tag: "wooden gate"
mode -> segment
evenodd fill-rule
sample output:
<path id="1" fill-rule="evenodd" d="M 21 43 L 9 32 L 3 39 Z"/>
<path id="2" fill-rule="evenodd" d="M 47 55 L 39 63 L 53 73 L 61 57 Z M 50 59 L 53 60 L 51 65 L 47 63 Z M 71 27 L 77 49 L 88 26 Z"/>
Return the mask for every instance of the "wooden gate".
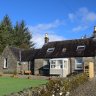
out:
<path id="1" fill-rule="evenodd" d="M 93 62 L 89 62 L 88 64 L 84 66 L 84 71 L 88 76 L 90 78 L 94 78 L 94 63 Z"/>

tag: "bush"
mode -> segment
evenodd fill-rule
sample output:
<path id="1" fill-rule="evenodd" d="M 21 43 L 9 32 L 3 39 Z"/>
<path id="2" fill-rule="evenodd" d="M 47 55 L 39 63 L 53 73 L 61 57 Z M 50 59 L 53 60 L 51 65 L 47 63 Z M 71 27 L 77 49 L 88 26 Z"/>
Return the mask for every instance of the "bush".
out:
<path id="1" fill-rule="evenodd" d="M 47 83 L 46 87 L 48 91 L 48 92 L 53 93 L 54 91 L 54 94 L 58 93 L 59 94 L 61 91 L 63 93 L 63 96 L 64 96 L 65 93 L 66 95 L 66 93 L 71 91 L 78 87 L 81 83 L 82 84 L 88 80 L 88 78 L 86 74 L 84 73 L 74 76 L 72 76 L 68 78 L 56 80 L 50 80 L 48 84 Z M 50 95 L 49 94 L 49 96 L 50 96 Z M 59 96 L 60 95 L 58 95 L 58 96 Z"/>

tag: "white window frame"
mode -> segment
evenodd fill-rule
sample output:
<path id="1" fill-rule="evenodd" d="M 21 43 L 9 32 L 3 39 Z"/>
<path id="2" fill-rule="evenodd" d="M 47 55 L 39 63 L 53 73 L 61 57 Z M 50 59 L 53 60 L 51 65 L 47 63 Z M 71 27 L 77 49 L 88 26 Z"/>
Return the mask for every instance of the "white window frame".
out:
<path id="1" fill-rule="evenodd" d="M 75 58 L 75 68 L 76 70 L 80 70 L 83 69 L 83 58 L 81 57 L 77 57 L 79 58 Z M 80 64 L 78 61 L 78 59 L 81 59 L 82 61 Z M 78 65 L 82 65 L 82 68 L 78 68 Z"/>
<path id="2" fill-rule="evenodd" d="M 53 52 L 55 48 L 49 48 L 48 47 L 47 52 Z"/>
<path id="3" fill-rule="evenodd" d="M 56 63 L 57 69 L 62 69 L 63 67 L 63 60 L 61 59 L 57 60 L 56 59 Z M 61 60 L 62 64 L 58 63 L 59 60 L 60 62 Z M 62 66 L 62 67 L 61 68 L 61 66 Z"/>
<path id="4" fill-rule="evenodd" d="M 79 45 L 81 46 L 77 46 L 77 50 L 78 52 L 80 47 L 81 49 L 83 47 L 85 51 L 85 45 Z"/>
<path id="5" fill-rule="evenodd" d="M 52 60 L 50 61 L 50 67 L 52 69 L 56 69 L 56 64 L 57 66 L 56 62 L 57 64 L 56 60 Z M 55 61 L 55 64 L 52 64 L 51 62 L 54 61 Z M 53 66 L 55 67 L 52 67 Z"/>
<path id="6" fill-rule="evenodd" d="M 8 68 L 8 62 L 7 58 L 4 58 L 4 64 L 3 68 Z"/>
<path id="7" fill-rule="evenodd" d="M 64 61 L 66 61 L 68 64 L 68 59 L 64 58 L 65 59 L 61 58 L 57 58 L 55 59 L 50 59 L 50 67 L 52 69 L 67 69 L 68 67 L 68 65 L 65 65 Z M 60 60 L 62 61 L 62 64 L 58 64 L 59 59 Z M 51 63 L 53 61 L 57 62 L 54 64 Z M 56 66 L 53 68 L 52 67 L 52 66 Z"/>

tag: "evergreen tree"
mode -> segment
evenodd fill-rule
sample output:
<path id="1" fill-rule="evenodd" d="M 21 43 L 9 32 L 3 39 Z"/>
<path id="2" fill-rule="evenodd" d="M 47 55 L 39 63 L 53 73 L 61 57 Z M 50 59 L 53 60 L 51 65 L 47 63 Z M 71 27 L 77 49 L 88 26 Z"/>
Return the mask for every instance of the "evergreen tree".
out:
<path id="1" fill-rule="evenodd" d="M 32 43 L 31 40 L 32 37 L 28 29 L 25 25 L 24 21 L 23 20 L 19 23 L 17 22 L 14 28 L 14 35 L 13 33 L 14 37 L 13 35 L 14 39 L 14 44 L 19 47 L 22 48 L 29 49 L 27 48 L 33 47 L 34 43 L 33 45 L 33 41 Z"/>
<path id="2" fill-rule="evenodd" d="M 0 49 L 1 47 L 0 51 L 2 52 L 2 50 L 6 47 L 4 46 L 11 45 L 11 40 L 12 42 L 11 38 L 12 28 L 12 24 L 10 18 L 9 19 L 8 15 L 4 16 L 4 17 L 0 24 L 0 46 L 1 44 Z"/>
<path id="3" fill-rule="evenodd" d="M 26 49 L 33 47 L 34 47 L 34 44 L 31 40 L 32 36 L 30 32 L 26 26 L 23 20 L 19 23 L 17 21 L 16 24 L 17 25 L 13 26 L 10 19 L 8 15 L 6 15 L 6 17 L 5 15 L 3 19 L 0 23 L 0 54 L 7 45 L 12 46 L 13 46 Z"/>

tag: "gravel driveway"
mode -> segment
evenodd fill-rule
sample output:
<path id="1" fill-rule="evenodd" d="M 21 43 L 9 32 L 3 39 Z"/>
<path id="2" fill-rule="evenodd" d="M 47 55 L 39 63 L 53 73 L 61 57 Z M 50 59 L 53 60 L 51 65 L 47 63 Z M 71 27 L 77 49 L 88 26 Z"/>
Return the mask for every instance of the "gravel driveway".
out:
<path id="1" fill-rule="evenodd" d="M 82 85 L 79 86 L 76 90 L 72 91 L 70 96 L 96 96 L 96 76 L 95 78 Z"/>

